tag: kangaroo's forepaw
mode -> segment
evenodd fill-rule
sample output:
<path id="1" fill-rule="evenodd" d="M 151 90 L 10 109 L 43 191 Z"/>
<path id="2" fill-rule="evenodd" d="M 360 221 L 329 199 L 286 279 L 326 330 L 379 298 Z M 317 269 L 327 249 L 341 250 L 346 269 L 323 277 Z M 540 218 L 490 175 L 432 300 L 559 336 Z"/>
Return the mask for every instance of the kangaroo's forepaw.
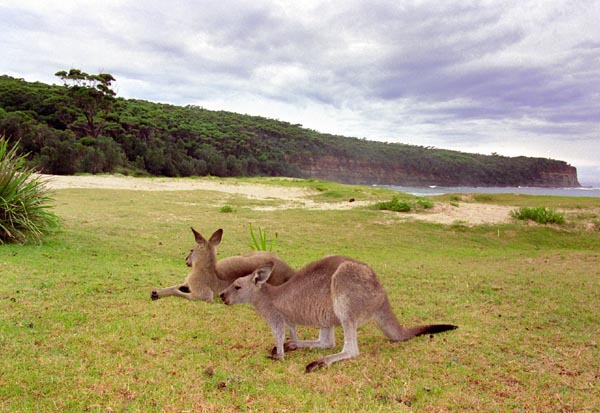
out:
<path id="1" fill-rule="evenodd" d="M 278 355 L 276 349 L 276 347 L 274 347 L 271 351 L 271 353 L 266 357 L 272 360 L 282 360 L 283 358 L 283 357 Z"/>
<path id="2" fill-rule="evenodd" d="M 151 293 L 151 299 L 154 300 L 158 300 L 160 298 L 157 292 L 158 291 L 153 290 Z"/>
<path id="3" fill-rule="evenodd" d="M 315 370 L 322 368 L 326 366 L 326 363 L 322 360 L 318 360 L 313 362 L 312 362 L 307 365 L 305 371 L 305 373 L 309 373 Z"/>

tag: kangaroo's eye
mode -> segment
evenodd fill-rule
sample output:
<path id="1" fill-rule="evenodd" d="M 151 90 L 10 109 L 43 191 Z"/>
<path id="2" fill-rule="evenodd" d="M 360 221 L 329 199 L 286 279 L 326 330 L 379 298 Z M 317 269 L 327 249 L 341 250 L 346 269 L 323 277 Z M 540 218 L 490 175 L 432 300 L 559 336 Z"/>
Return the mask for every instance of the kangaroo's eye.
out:
<path id="1" fill-rule="evenodd" d="M 235 290 L 240 290 L 241 288 L 241 286 L 234 286 Z"/>

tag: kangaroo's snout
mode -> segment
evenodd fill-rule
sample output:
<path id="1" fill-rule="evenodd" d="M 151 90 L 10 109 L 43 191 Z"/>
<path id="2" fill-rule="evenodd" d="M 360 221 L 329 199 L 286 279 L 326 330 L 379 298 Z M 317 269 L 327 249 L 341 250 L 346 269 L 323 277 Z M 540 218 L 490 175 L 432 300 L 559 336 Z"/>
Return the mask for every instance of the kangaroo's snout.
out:
<path id="1" fill-rule="evenodd" d="M 219 294 L 219 296 L 224 304 L 229 305 L 228 301 L 226 299 L 225 293 L 223 292 Z"/>

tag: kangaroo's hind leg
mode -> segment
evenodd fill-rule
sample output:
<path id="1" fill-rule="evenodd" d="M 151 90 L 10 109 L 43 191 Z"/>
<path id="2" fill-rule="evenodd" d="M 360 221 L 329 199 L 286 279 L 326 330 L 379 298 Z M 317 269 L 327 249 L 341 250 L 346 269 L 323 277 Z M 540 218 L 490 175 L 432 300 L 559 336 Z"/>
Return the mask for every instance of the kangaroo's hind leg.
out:
<path id="1" fill-rule="evenodd" d="M 173 296 L 185 298 L 190 300 L 194 300 L 213 301 L 213 295 L 212 291 L 208 288 L 202 289 L 204 290 L 198 292 L 192 291 L 186 283 L 177 285 L 161 289 L 153 290 L 151 293 L 151 300 L 157 300 L 166 297 Z"/>
<path id="2" fill-rule="evenodd" d="M 333 310 L 343 329 L 344 335 L 344 344 L 342 352 L 324 357 L 307 365 L 306 372 L 310 372 L 320 368 L 342 360 L 359 356 L 357 337 L 357 327 L 373 317 L 373 308 L 377 308 L 385 297 L 385 293 L 378 281 L 374 272 L 365 264 L 354 262 L 343 262 L 333 274 L 331 281 L 331 292 L 333 300 Z"/>
<path id="3" fill-rule="evenodd" d="M 178 296 L 186 298 L 189 298 L 185 295 L 191 292 L 187 284 L 179 284 L 173 286 L 161 289 L 156 289 L 152 290 L 151 295 L 151 300 L 158 300 L 158 299 L 170 296 Z"/>
<path id="4" fill-rule="evenodd" d="M 346 319 L 342 324 L 344 335 L 344 345 L 341 352 L 327 356 L 310 363 L 306 367 L 306 374 L 320 368 L 331 365 L 333 363 L 358 356 L 359 352 L 357 340 L 357 324 L 354 322 Z"/>

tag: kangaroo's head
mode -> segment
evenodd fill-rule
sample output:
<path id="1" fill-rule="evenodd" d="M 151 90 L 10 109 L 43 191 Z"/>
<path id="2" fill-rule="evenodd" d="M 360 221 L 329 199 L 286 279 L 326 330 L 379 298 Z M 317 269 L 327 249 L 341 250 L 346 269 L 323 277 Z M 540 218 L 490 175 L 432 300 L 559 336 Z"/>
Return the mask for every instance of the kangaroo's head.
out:
<path id="1" fill-rule="evenodd" d="M 207 262 L 214 261 L 216 264 L 216 248 L 221 241 L 223 230 L 219 229 L 213 233 L 208 241 L 198 232 L 193 228 L 191 228 L 196 241 L 196 246 L 190 250 L 190 252 L 186 258 L 185 262 L 188 267 L 192 267 L 194 263 Z"/>
<path id="2" fill-rule="evenodd" d="M 259 291 L 269 278 L 273 269 L 273 263 L 268 263 L 257 269 L 252 273 L 246 276 L 237 279 L 219 295 L 220 297 L 226 305 L 230 305 L 244 303 L 251 303 L 256 297 Z"/>

